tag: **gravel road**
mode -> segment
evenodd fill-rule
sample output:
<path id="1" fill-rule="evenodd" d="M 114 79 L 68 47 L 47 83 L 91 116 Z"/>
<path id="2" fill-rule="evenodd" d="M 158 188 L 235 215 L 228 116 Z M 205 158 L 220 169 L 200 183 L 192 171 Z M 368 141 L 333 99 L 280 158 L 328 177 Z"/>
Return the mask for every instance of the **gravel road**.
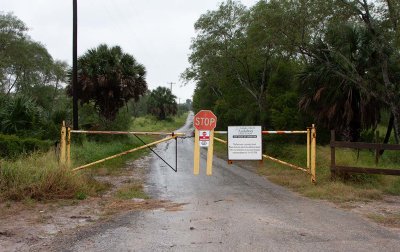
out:
<path id="1" fill-rule="evenodd" d="M 225 161 L 215 157 L 212 176 L 205 176 L 205 153 L 202 153 L 200 176 L 193 176 L 193 138 L 179 140 L 179 149 L 178 154 L 179 162 L 178 173 L 174 172 L 156 157 L 152 158 L 147 190 L 155 197 L 179 203 L 186 203 L 180 211 L 153 210 L 129 213 L 79 234 L 61 247 L 60 251 L 267 251 L 400 251 L 400 239 L 399 235 L 347 211 L 335 208 L 324 202 L 311 200 L 300 196 L 272 183 L 260 176 L 234 165 L 227 165 Z M 175 144 L 171 142 L 157 146 L 157 151 L 174 164 Z M 186 124 L 180 131 L 192 133 L 191 123 L 194 114 L 190 114 Z"/>

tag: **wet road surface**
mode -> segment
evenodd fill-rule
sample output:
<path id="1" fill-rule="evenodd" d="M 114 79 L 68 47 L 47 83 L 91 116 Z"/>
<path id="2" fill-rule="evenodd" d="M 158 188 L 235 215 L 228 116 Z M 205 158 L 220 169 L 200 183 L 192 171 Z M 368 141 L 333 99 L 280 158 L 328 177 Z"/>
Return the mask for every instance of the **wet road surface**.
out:
<path id="1" fill-rule="evenodd" d="M 174 172 L 155 156 L 152 160 L 147 190 L 155 197 L 166 199 L 179 203 L 187 203 L 181 211 L 172 211 L 156 210 L 131 213 L 118 218 L 94 232 L 89 232 L 62 249 L 64 251 L 266 251 L 400 251 L 400 239 L 398 235 L 347 211 L 334 208 L 326 203 L 307 199 L 271 183 L 264 178 L 234 165 L 228 166 L 224 160 L 214 158 L 213 176 L 205 176 L 205 151 L 202 155 L 200 176 L 193 176 L 193 138 L 179 140 L 178 158 L 179 162 L 178 173 Z M 157 151 L 173 164 L 175 159 L 175 142 L 171 142 L 158 145 Z M 192 132 L 191 123 L 194 114 L 190 114 L 186 125 L 180 131 Z"/>

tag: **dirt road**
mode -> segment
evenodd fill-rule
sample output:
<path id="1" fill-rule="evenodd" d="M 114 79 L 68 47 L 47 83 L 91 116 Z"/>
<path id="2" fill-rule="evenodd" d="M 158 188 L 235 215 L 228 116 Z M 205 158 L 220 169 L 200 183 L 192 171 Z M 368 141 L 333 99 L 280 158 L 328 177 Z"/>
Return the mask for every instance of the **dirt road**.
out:
<path id="1" fill-rule="evenodd" d="M 350 212 L 335 208 L 323 202 L 306 199 L 268 181 L 264 178 L 234 165 L 228 166 L 225 161 L 217 158 L 214 159 L 213 176 L 207 177 L 205 173 L 205 154 L 202 154 L 201 175 L 193 176 L 193 139 L 179 140 L 179 162 L 178 173 L 174 172 L 157 158 L 152 158 L 147 190 L 152 196 L 186 204 L 176 211 L 155 210 L 129 213 L 102 224 L 80 232 L 68 239 L 60 241 L 57 250 L 64 251 L 399 251 L 400 245 L 399 235 L 366 220 Z M 174 162 L 175 149 L 174 142 L 159 145 L 156 149 L 172 163 Z M 191 123 L 193 115 L 190 115 L 186 124 L 180 131 L 192 132 Z"/>

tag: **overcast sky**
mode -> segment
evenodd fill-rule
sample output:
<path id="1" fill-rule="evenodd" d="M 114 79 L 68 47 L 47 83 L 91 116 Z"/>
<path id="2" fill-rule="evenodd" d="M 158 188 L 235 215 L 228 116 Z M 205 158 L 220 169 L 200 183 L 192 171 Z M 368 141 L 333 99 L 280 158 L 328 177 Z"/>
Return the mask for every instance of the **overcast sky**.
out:
<path id="1" fill-rule="evenodd" d="M 95 47 L 101 43 L 105 43 L 109 45 L 120 45 L 124 51 L 131 54 L 147 68 L 147 80 L 150 90 L 160 86 L 170 87 L 169 82 L 174 82 L 173 93 L 183 101 L 192 98 L 194 87 L 193 83 L 184 86 L 179 77 L 188 65 L 188 58 L 191 39 L 195 36 L 194 23 L 200 16 L 208 10 L 215 10 L 221 1 L 213 0 L 78 0 L 78 56 L 83 54 L 86 50 Z M 72 0 L 0 0 L 1 12 L 11 12 L 27 24 L 30 29 L 29 34 L 34 40 L 43 43 L 54 58 L 66 61 L 71 65 L 72 59 Z M 251 6 L 255 4 L 257 0 L 241 0 L 244 5 Z"/>

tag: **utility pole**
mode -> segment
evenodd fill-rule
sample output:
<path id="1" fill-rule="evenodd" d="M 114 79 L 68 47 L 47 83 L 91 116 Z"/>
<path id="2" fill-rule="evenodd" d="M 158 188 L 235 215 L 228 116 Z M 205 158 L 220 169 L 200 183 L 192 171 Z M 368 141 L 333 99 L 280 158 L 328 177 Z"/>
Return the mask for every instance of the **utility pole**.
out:
<path id="1" fill-rule="evenodd" d="M 170 84 L 170 90 L 172 94 L 172 85 L 173 85 L 177 84 L 173 82 L 170 82 L 166 84 Z"/>
<path id="2" fill-rule="evenodd" d="M 77 71 L 77 0 L 73 0 L 73 63 L 72 61 L 73 66 L 72 81 L 73 102 L 73 128 L 74 130 L 78 130 L 78 105 L 77 88 L 78 84 Z"/>

